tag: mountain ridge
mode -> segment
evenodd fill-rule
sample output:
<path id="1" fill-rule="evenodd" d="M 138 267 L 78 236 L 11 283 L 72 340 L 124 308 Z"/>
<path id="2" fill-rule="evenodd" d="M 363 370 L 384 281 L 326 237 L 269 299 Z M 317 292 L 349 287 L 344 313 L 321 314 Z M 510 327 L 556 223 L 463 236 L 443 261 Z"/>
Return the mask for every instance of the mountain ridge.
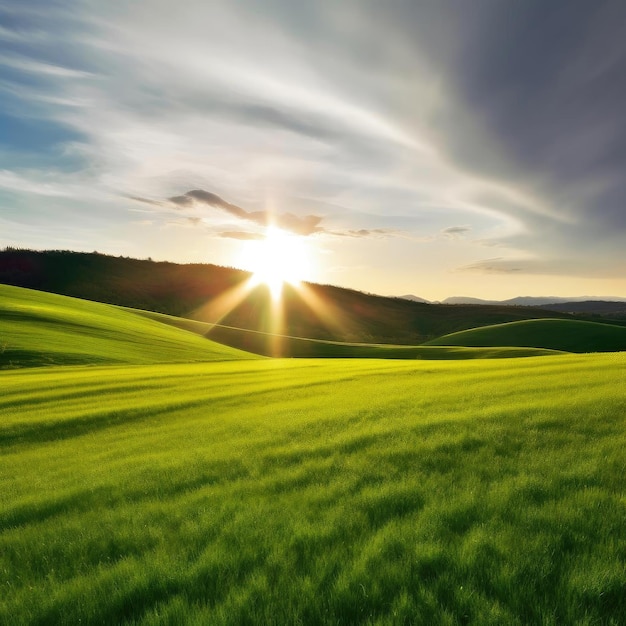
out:
<path id="1" fill-rule="evenodd" d="M 460 304 L 483 305 L 514 306 L 546 307 L 553 305 L 561 305 L 585 303 L 620 303 L 626 305 L 626 297 L 616 296 L 573 296 L 569 297 L 557 296 L 517 296 L 513 298 L 502 300 L 484 299 L 475 297 L 463 296 L 452 296 L 440 301 L 429 300 L 413 294 L 407 294 L 398 297 L 410 301 L 431 304 L 448 304 L 453 305 Z M 559 310 L 568 311 L 568 309 L 552 309 Z"/>
<path id="2" fill-rule="evenodd" d="M 478 298 L 461 296 L 449 297 L 442 301 L 443 304 L 487 304 L 507 306 L 542 306 L 556 304 L 563 304 L 573 302 L 626 302 L 626 298 L 617 296 L 574 296 L 570 297 L 552 296 L 519 296 L 504 300 L 490 300 Z"/>

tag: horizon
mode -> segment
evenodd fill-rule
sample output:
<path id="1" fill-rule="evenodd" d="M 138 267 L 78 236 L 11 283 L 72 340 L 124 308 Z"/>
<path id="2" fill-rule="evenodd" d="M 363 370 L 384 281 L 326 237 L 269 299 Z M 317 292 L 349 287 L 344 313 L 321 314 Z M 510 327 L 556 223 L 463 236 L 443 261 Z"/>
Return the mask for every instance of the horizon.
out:
<path id="1" fill-rule="evenodd" d="M 626 132 L 623 117 L 626 89 L 620 80 L 626 66 L 626 7 L 618 1 L 550 3 L 529 0 L 511 7 L 480 0 L 464 7 L 440 0 L 407 7 L 405 3 L 318 2 L 313 7 L 280 0 L 262 9 L 247 1 L 203 3 L 197 0 L 120 5 L 34 0 L 27 5 L 0 1 L 0 230 L 0 247 L 97 250 L 109 255 L 220 265 L 265 274 L 265 281 L 277 283 L 289 268 L 290 278 L 384 295 L 411 294 L 434 302 L 460 296 L 502 301 L 532 292 L 560 298 L 589 294 L 626 298 L 626 182 L 623 178 Z"/>
<path id="2" fill-rule="evenodd" d="M 492 298 L 482 298 L 478 296 L 470 296 L 466 294 L 450 294 L 442 299 L 430 299 L 414 293 L 393 294 L 387 293 L 380 293 L 359 289 L 351 286 L 328 283 L 321 283 L 314 281 L 286 281 L 284 283 L 293 282 L 297 288 L 297 282 L 314 284 L 322 286 L 356 291 L 376 297 L 408 299 L 418 298 L 429 304 L 447 304 L 446 300 L 457 299 L 483 300 L 487 303 L 507 302 L 508 300 L 529 298 L 538 299 L 552 298 L 569 301 L 592 301 L 617 302 L 626 301 L 626 296 L 615 295 L 583 294 L 564 296 L 552 294 L 518 294 L 511 298 L 496 300 Z M 188 264 L 201 264 L 244 272 L 254 275 L 254 271 L 238 267 L 221 265 L 208 262 L 195 262 L 183 263 L 166 259 L 160 259 L 151 257 L 141 258 L 123 255 L 116 255 L 95 250 L 90 251 L 82 250 L 56 249 L 37 249 L 6 246 L 1 252 L 24 252 L 47 253 L 93 254 L 131 260 L 155 263 L 170 263 L 183 265 Z"/>

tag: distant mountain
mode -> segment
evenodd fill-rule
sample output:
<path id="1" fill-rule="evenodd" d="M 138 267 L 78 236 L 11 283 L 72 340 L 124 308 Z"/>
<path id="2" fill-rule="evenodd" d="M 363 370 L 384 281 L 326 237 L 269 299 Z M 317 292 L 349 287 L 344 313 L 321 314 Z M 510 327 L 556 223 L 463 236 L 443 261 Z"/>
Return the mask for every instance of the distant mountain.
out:
<path id="1" fill-rule="evenodd" d="M 422 303 L 426 303 L 427 304 L 432 302 L 430 301 L 415 295 L 411 294 L 407 294 L 407 295 L 400 296 L 401 299 L 409 300 L 410 301 Z"/>
<path id="2" fill-rule="evenodd" d="M 542 297 L 522 296 L 517 297 L 505 300 L 487 300 L 469 297 L 451 297 L 447 298 L 442 302 L 445 304 L 478 304 L 485 305 L 518 306 L 545 307 L 546 305 L 592 301 L 597 302 L 626 302 L 626 298 L 622 297 L 608 296 L 604 297 L 596 296 L 580 296 L 568 297 L 546 296 Z"/>

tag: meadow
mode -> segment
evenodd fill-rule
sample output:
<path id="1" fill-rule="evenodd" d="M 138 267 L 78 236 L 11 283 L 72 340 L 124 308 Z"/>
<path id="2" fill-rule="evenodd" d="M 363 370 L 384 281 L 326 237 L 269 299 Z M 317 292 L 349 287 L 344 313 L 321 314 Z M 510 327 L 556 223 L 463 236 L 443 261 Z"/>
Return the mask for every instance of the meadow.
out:
<path id="1" fill-rule="evenodd" d="M 489 361 L 270 360 L 149 366 L 38 368 L 1 372 L 0 543 L 1 600 L 0 623 L 15 624 L 564 624 L 620 624 L 626 611 L 625 461 L 626 429 L 626 354 L 610 354 Z"/>
<path id="2" fill-rule="evenodd" d="M 458 360 L 310 359 L 266 359 L 221 346 L 190 332 L 113 307 L 17 289 L 0 301 L 3 341 L 35 356 L 38 349 L 67 364 L 44 367 L 34 356 L 23 363 L 38 366 L 0 370 L 0 623 L 13 625 L 302 624 L 622 624 L 626 613 L 626 456 L 626 353 Z M 115 364 L 71 364 L 91 350 Z M 21 332 L 18 314 L 38 335 Z"/>

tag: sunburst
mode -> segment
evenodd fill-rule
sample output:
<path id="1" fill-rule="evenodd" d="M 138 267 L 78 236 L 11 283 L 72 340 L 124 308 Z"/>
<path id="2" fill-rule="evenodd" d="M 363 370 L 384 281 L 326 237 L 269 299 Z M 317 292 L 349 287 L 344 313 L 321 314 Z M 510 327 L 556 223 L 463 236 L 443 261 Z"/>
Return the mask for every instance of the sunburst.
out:
<path id="1" fill-rule="evenodd" d="M 283 285 L 287 283 L 298 285 L 306 276 L 309 270 L 310 262 L 307 246 L 303 243 L 303 238 L 286 232 L 278 228 L 269 226 L 263 240 L 247 242 L 243 254 L 242 265 L 253 272 L 251 286 L 265 284 L 269 289 L 273 299 L 278 301 L 282 294 Z"/>

